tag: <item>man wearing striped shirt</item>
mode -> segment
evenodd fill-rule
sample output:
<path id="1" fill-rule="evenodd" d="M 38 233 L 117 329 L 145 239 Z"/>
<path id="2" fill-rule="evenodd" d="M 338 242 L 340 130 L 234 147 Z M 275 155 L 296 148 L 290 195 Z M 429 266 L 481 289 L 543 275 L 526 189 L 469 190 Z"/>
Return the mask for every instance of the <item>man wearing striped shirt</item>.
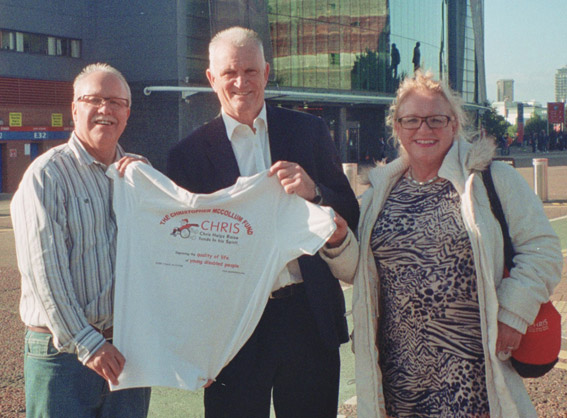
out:
<path id="1" fill-rule="evenodd" d="M 88 65 L 75 79 L 72 109 L 75 130 L 67 143 L 52 149 L 35 159 L 26 172 L 11 203 L 11 213 L 16 241 L 18 264 L 22 278 L 21 317 L 26 326 L 24 371 L 26 391 L 26 417 L 146 417 L 149 404 L 150 390 L 146 388 L 109 392 L 107 380 L 116 384 L 125 362 L 124 356 L 112 345 L 114 274 L 117 229 L 112 208 L 111 181 L 105 174 L 107 167 L 118 160 L 120 171 L 137 156 L 127 156 L 118 144 L 130 114 L 131 91 L 122 74 L 108 64 Z"/>

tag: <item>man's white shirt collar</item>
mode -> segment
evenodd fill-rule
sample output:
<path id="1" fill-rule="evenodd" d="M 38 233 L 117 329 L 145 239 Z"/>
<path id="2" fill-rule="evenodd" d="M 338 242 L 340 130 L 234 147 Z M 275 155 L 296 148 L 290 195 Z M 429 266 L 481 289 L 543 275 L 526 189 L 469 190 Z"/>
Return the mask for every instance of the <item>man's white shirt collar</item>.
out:
<path id="1" fill-rule="evenodd" d="M 235 129 L 241 126 L 248 126 L 231 117 L 225 112 L 224 108 L 221 108 L 221 115 L 223 119 L 226 129 L 229 140 L 233 141 L 232 140 Z M 258 130 L 258 124 L 263 122 L 265 126 L 265 133 L 268 129 L 267 122 L 267 117 L 266 106 L 265 101 L 261 110 L 257 117 L 254 119 L 253 126 Z"/>

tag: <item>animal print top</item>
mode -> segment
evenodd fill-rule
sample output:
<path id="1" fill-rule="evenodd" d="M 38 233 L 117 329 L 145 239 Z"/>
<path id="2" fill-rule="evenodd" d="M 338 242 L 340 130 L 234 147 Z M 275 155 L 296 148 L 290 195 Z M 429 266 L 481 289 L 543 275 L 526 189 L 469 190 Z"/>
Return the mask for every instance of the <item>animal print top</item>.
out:
<path id="1" fill-rule="evenodd" d="M 461 217 L 459 195 L 448 180 L 443 180 L 426 186 L 416 186 L 403 177 L 394 188 L 375 224 L 371 240 L 371 245 L 380 277 L 381 311 L 378 345 L 387 413 L 392 417 L 487 417 L 489 413 L 476 278 L 471 245 Z"/>

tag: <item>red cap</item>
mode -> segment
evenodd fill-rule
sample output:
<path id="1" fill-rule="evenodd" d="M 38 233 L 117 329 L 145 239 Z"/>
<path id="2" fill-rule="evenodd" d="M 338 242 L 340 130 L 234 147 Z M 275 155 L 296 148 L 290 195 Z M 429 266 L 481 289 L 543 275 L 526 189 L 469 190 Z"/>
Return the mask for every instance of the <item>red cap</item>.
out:
<path id="1" fill-rule="evenodd" d="M 551 363 L 557 360 L 559 352 L 561 348 L 561 316 L 550 301 L 541 305 L 540 310 L 533 324 L 529 326 L 526 333 L 522 338 L 519 348 L 512 352 L 512 357 L 519 362 L 532 365 L 543 365 Z"/>

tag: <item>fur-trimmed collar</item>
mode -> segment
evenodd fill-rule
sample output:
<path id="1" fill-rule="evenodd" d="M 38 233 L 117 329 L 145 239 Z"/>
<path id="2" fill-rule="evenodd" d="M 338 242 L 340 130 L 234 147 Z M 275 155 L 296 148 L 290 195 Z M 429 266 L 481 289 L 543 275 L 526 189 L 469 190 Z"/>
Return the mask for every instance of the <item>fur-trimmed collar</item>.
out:
<path id="1" fill-rule="evenodd" d="M 465 142 L 464 140 L 460 140 L 464 143 L 468 144 L 468 150 L 465 159 L 465 167 L 470 171 L 482 171 L 489 166 L 495 154 L 496 148 L 495 141 L 489 137 L 480 137 L 472 143 Z"/>

